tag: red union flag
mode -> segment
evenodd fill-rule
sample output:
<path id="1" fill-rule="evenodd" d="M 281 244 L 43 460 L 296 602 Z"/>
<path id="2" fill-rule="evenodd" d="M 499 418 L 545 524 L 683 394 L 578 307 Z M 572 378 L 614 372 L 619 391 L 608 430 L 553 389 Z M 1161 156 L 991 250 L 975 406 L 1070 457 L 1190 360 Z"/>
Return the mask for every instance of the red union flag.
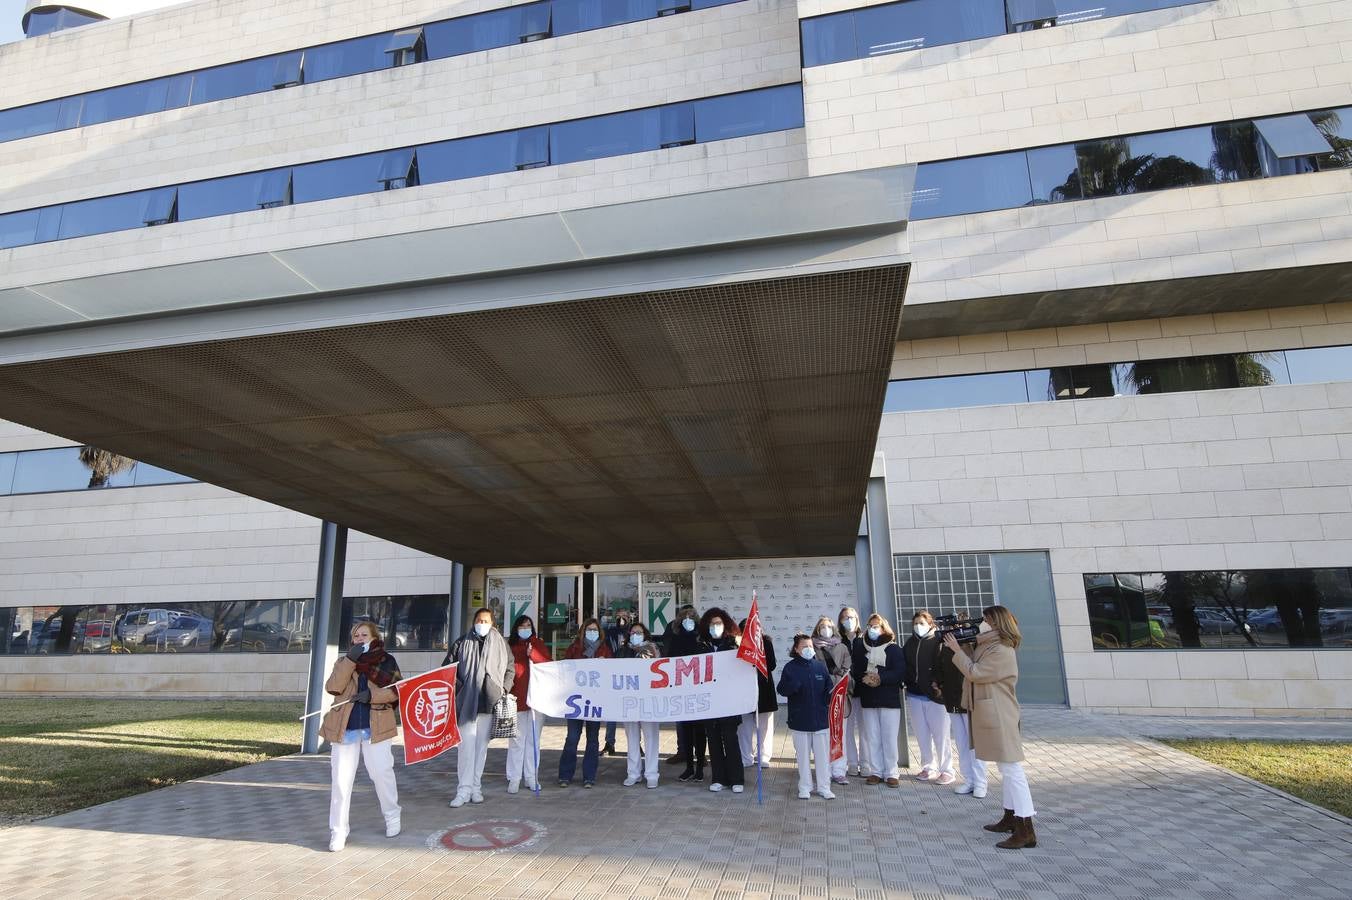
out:
<path id="1" fill-rule="evenodd" d="M 399 696 L 400 717 L 404 726 L 405 764 L 409 765 L 431 759 L 461 743 L 456 718 L 455 685 L 457 664 L 454 663 L 394 684 Z"/>
<path id="2" fill-rule="evenodd" d="M 755 666 L 764 677 L 769 677 L 768 667 L 763 644 L 763 633 L 760 620 L 756 595 L 753 590 L 753 598 L 745 629 L 736 657 Z"/>
<path id="3" fill-rule="evenodd" d="M 829 760 L 833 762 L 842 758 L 845 754 L 844 745 L 844 727 L 845 713 L 848 703 L 848 695 L 849 675 L 844 675 L 832 690 L 829 703 L 829 739 L 830 743 Z"/>

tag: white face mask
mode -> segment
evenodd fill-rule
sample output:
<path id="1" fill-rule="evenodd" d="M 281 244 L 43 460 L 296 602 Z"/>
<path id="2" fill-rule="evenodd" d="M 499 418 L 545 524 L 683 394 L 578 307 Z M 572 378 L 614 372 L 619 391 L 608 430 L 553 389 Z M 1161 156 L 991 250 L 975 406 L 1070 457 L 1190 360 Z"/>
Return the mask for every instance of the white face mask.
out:
<path id="1" fill-rule="evenodd" d="M 687 632 L 694 631 L 696 626 L 694 620 L 690 619 L 684 619 L 682 622 L 682 626 Z"/>
<path id="2" fill-rule="evenodd" d="M 823 638 L 830 638 L 833 633 L 833 627 L 829 626 L 823 626 L 819 631 L 819 636 Z"/>
<path id="3" fill-rule="evenodd" d="M 585 637 L 588 642 L 595 642 L 599 640 L 599 631 L 592 629 L 588 629 L 585 633 Z"/>
<path id="4" fill-rule="evenodd" d="M 718 639 L 722 637 L 724 632 L 724 626 L 720 623 L 712 623 L 709 627 L 710 636 L 714 639 Z"/>
<path id="5" fill-rule="evenodd" d="M 486 622 L 479 622 L 474 624 L 474 630 L 477 635 L 485 638 L 491 629 L 491 624 Z"/>
<path id="6" fill-rule="evenodd" d="M 799 653 L 802 658 L 808 660 L 812 660 L 815 656 L 815 649 L 810 645 L 801 649 Z"/>
<path id="7" fill-rule="evenodd" d="M 870 626 L 867 630 L 868 637 L 871 639 L 876 640 L 881 636 L 881 628 L 878 626 Z"/>
<path id="8" fill-rule="evenodd" d="M 926 638 L 932 633 L 933 627 L 928 624 L 920 623 L 913 626 L 913 630 L 916 635 L 921 638 Z"/>
<path id="9" fill-rule="evenodd" d="M 987 633 L 993 630 L 989 623 L 983 620 L 979 625 L 979 633 Z"/>
<path id="10" fill-rule="evenodd" d="M 518 629 L 518 637 L 522 640 L 526 640 L 530 639 L 533 633 L 532 629 L 528 628 L 522 628 Z"/>
<path id="11" fill-rule="evenodd" d="M 848 617 L 843 622 L 843 630 L 849 632 L 853 632 L 857 630 L 858 620 L 852 617 Z"/>
<path id="12" fill-rule="evenodd" d="M 644 643 L 644 638 L 642 634 L 638 633 L 630 634 L 629 640 L 632 646 L 639 646 Z"/>

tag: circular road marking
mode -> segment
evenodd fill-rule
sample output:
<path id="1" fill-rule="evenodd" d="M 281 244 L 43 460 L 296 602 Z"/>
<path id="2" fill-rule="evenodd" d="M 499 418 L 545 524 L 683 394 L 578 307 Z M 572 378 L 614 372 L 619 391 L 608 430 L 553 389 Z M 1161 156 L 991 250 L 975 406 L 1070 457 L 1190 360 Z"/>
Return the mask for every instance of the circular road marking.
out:
<path id="1" fill-rule="evenodd" d="M 427 841 L 427 848 L 448 851 L 486 852 L 493 853 L 524 848 L 535 844 L 545 833 L 545 828 L 538 823 L 525 820 L 485 820 L 466 823 L 432 834 Z"/>

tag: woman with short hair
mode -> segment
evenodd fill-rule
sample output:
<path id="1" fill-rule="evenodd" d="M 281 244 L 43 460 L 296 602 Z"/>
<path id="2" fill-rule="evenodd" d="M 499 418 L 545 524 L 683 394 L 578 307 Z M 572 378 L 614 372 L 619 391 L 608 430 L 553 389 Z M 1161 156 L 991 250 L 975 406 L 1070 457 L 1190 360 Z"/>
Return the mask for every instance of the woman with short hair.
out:
<path id="1" fill-rule="evenodd" d="M 995 846 L 1004 849 L 1034 848 L 1037 842 L 1034 826 L 1035 813 L 1026 775 L 1022 766 L 1021 713 L 1015 690 L 1018 678 L 1016 651 L 1021 642 L 1021 634 L 1015 615 L 1005 607 L 997 605 L 983 609 L 980 631 L 972 650 L 964 652 L 951 633 L 945 636 L 944 643 L 953 653 L 953 663 L 964 675 L 963 705 L 970 713 L 972 746 L 978 759 L 996 762 L 1002 776 L 1004 815 L 1000 821 L 983 827 L 988 831 L 1012 835 Z"/>
<path id="2" fill-rule="evenodd" d="M 904 679 L 905 663 L 901 648 L 897 646 L 893 629 L 885 618 L 875 613 L 869 617 L 863 637 L 854 642 L 852 658 L 852 675 L 860 704 L 864 736 L 867 743 L 870 772 L 866 783 L 872 785 L 884 782 L 891 788 L 899 787 L 898 746 L 901 718 L 901 687 Z"/>
<path id="3" fill-rule="evenodd" d="M 494 709 L 501 698 L 512 690 L 515 674 L 515 661 L 511 650 L 503 636 L 496 629 L 492 609 L 482 608 L 475 612 L 470 630 L 454 642 L 441 665 L 457 664 L 455 698 L 457 722 L 461 740 L 457 756 L 457 791 L 449 805 L 456 809 L 469 802 L 483 803 L 482 777 L 486 761 L 487 749 L 492 736 Z"/>

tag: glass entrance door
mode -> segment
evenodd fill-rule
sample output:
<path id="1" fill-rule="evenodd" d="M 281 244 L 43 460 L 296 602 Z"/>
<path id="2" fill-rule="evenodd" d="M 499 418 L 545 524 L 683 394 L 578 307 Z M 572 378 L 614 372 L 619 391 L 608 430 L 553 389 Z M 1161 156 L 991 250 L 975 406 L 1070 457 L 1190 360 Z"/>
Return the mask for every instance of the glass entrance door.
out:
<path id="1" fill-rule="evenodd" d="M 560 659 L 569 645 L 577 636 L 580 620 L 579 577 L 575 575 L 542 576 L 541 610 L 536 622 L 538 632 L 543 640 L 549 645 L 552 656 L 556 659 Z"/>
<path id="2" fill-rule="evenodd" d="M 487 579 L 486 601 L 503 634 L 510 636 L 513 622 L 519 615 L 528 615 L 538 622 L 537 597 L 536 591 L 537 577 L 533 575 L 520 575 L 498 576 L 490 573 Z"/>

